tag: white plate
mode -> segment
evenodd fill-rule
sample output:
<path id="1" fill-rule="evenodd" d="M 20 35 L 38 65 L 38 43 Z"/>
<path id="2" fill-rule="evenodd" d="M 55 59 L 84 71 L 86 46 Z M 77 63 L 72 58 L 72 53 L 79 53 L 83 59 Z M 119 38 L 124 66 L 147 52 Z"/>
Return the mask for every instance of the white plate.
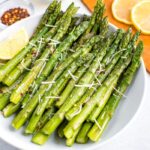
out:
<path id="1" fill-rule="evenodd" d="M 92 150 L 106 142 L 109 143 L 114 135 L 118 135 L 118 133 L 122 133 L 123 129 L 128 125 L 129 125 L 129 122 L 135 118 L 135 114 L 136 114 L 140 107 L 142 102 L 143 102 L 146 88 L 146 77 L 145 70 L 143 61 L 141 61 L 142 63 L 133 83 L 129 88 L 125 95 L 128 97 L 126 99 L 122 99 L 116 112 L 108 127 L 104 133 L 100 141 L 96 143 L 92 143 L 90 142 L 84 145 L 74 144 L 74 146 L 70 148 L 68 148 L 63 140 L 58 138 L 56 135 L 52 135 L 48 142 L 45 145 L 41 146 L 36 145 L 30 142 L 31 138 L 31 136 L 27 136 L 23 135 L 23 127 L 20 131 L 15 131 L 10 125 L 13 118 L 13 117 L 6 119 L 1 115 L 0 116 L 0 137 L 7 142 L 21 149 L 34 150 L 46 150 L 50 149 L 55 150 L 78 150 L 76 149 L 85 150 Z M 41 17 L 41 15 L 37 15 L 29 18 L 27 18 L 22 21 L 15 24 L 8 28 L 0 34 L 0 41 L 8 37 L 9 33 L 16 32 L 19 28 L 24 27 L 27 31 L 30 36 L 31 36 Z M 115 26 L 110 25 L 111 30 L 116 30 Z"/>

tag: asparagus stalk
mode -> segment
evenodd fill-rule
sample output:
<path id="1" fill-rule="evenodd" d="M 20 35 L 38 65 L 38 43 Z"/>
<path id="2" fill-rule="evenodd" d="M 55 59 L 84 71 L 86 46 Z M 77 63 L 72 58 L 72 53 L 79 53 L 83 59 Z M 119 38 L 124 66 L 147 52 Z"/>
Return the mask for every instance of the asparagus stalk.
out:
<path id="1" fill-rule="evenodd" d="M 97 124 L 94 124 L 94 125 L 90 131 L 89 130 L 88 136 L 90 139 L 91 140 L 95 142 L 99 140 L 102 134 L 106 128 L 109 122 L 113 116 L 118 105 L 120 101 L 128 87 L 130 85 L 134 78 L 134 76 L 138 69 L 140 65 L 140 58 L 143 48 L 143 44 L 144 43 L 140 42 L 138 44 L 131 63 L 130 65 L 124 73 L 120 80 L 119 80 L 116 90 L 117 88 L 117 90 L 113 92 L 108 102 L 99 116 L 97 120 L 98 125 L 99 123 L 100 129 Z"/>
<path id="2" fill-rule="evenodd" d="M 104 82 L 102 86 L 99 86 L 99 87 L 95 93 L 93 95 L 89 101 L 85 104 L 80 113 L 73 118 L 68 124 L 64 130 L 64 133 L 65 137 L 69 138 L 73 136 L 74 131 L 82 124 L 93 110 L 94 109 L 96 105 L 98 105 L 100 110 L 101 111 L 107 102 L 116 85 L 119 78 L 122 73 L 129 64 L 131 61 L 132 55 L 131 55 L 133 47 L 131 47 L 127 49 L 127 50 L 124 54 L 125 57 L 126 55 L 126 58 L 121 58 L 114 69 L 109 75 L 105 81 Z M 44 130 L 43 132 L 46 134 L 49 134 Z"/>
<path id="3" fill-rule="evenodd" d="M 6 64 L 6 62 L 2 60 L 0 60 L 0 68 Z"/>
<path id="4" fill-rule="evenodd" d="M 54 53 L 50 59 L 51 60 L 47 62 L 47 66 L 45 60 L 49 58 L 50 53 L 56 49 L 56 45 L 49 45 L 51 46 L 47 47 L 39 59 L 35 61 L 35 63 L 33 67 L 30 71 L 25 77 L 21 83 L 19 85 L 17 89 L 12 92 L 10 99 L 10 101 L 16 104 L 20 101 L 22 96 L 20 95 L 24 95 L 27 92 L 30 85 L 31 84 L 32 84 L 34 80 L 38 75 L 40 72 L 41 70 L 44 74 L 48 69 L 49 73 L 53 68 L 54 66 L 53 64 L 57 61 L 56 56 L 57 54 L 58 56 L 58 50 Z M 53 40 L 61 40 L 61 39 L 64 35 L 68 29 L 69 26 L 71 21 L 71 17 L 68 17 L 67 22 L 65 19 L 65 24 L 59 28 L 56 35 L 54 36 Z M 44 71 L 43 69 L 42 71 L 43 67 L 45 67 Z M 52 63 L 51 64 L 51 65 L 48 64 Z M 52 44 L 54 43 L 49 43 Z"/>
<path id="5" fill-rule="evenodd" d="M 92 29 L 95 24 L 96 19 L 98 19 L 97 16 L 97 14 L 100 19 L 102 17 L 104 12 L 102 11 L 101 10 L 101 15 L 99 12 L 101 8 L 102 6 L 103 8 L 102 3 L 103 5 L 102 0 L 98 0 L 96 5 L 95 6 L 94 11 L 91 18 L 89 26 L 86 31 L 85 34 L 85 35 L 91 32 Z M 79 40 L 82 41 L 82 40 L 83 39 Z M 98 13 L 99 13 L 99 14 L 98 15 Z"/>
<path id="6" fill-rule="evenodd" d="M 82 18 L 83 21 L 89 21 L 90 20 L 90 16 L 89 16 L 85 14 L 84 14 Z"/>
<path id="7" fill-rule="evenodd" d="M 33 137 L 31 141 L 34 143 L 39 144 L 37 145 L 42 145 L 48 140 L 49 136 L 44 134 L 40 131 L 36 133 Z"/>
<path id="8" fill-rule="evenodd" d="M 106 5 L 102 4 L 100 9 L 98 13 L 97 12 L 96 20 L 95 24 L 92 30 L 92 33 L 95 33 L 99 30 L 100 33 L 102 28 L 103 30 L 103 23 L 104 25 L 106 20 L 107 21 L 107 19 L 106 18 L 108 17 L 103 18 L 102 18 L 105 11 L 105 6 Z"/>
<path id="9" fill-rule="evenodd" d="M 33 36 L 37 34 L 45 25 L 46 23 L 47 25 L 48 19 L 51 13 L 53 13 L 53 10 L 56 5 L 58 5 L 58 4 L 57 0 L 54 0 L 48 7 L 45 12 L 44 14 L 40 20 L 39 24 L 35 31 Z"/>
<path id="10" fill-rule="evenodd" d="M 99 52 L 89 68 L 86 74 L 80 79 L 78 84 L 82 86 L 80 87 L 75 87 L 73 91 L 72 91 L 70 95 L 65 102 L 60 108 L 57 112 L 46 125 L 42 128 L 41 132 L 48 135 L 51 135 L 54 131 L 60 124 L 64 119 L 65 116 L 64 116 L 66 112 L 70 109 L 79 98 L 83 95 L 87 88 L 84 84 L 89 84 L 91 81 L 95 73 L 99 66 L 99 60 L 100 62 L 105 55 L 107 49 L 109 44 L 109 39 L 103 46 L 103 47 L 100 52 Z M 33 141 L 36 143 L 41 144 L 43 143 L 37 143 L 40 141 L 36 140 L 36 136 L 35 139 L 33 136 Z M 46 141 L 42 141 L 40 142 L 44 142 Z M 38 133 L 37 137 L 39 135 Z"/>
<path id="11" fill-rule="evenodd" d="M 28 95 L 24 98 L 23 99 L 22 103 L 15 104 L 11 103 L 8 104 L 3 110 L 3 116 L 5 117 L 9 117 L 13 114 L 20 109 L 25 108 L 23 107 L 27 104 L 29 97 L 29 95 Z"/>
<path id="12" fill-rule="evenodd" d="M 70 147 L 73 145 L 80 130 L 82 126 L 80 126 L 74 133 L 72 137 L 67 139 L 66 140 L 66 145 Z"/>
<path id="13" fill-rule="evenodd" d="M 99 24 L 99 23 L 98 21 L 98 25 L 96 24 L 93 26 L 97 26 L 97 29 L 96 27 L 95 30 L 94 30 L 90 32 L 90 31 L 86 34 L 84 33 L 75 44 L 74 44 L 72 49 L 78 49 L 76 48 L 80 45 L 84 45 L 82 44 L 87 41 L 95 35 L 97 35 L 97 31 L 99 26 L 99 28 L 103 28 L 103 31 L 101 35 L 101 38 L 104 38 L 108 30 L 108 22 L 107 18 L 104 19 L 100 21 L 104 22 Z M 88 26 L 88 27 L 91 26 L 90 22 Z"/>
<path id="14" fill-rule="evenodd" d="M 62 124 L 58 127 L 58 132 L 57 130 L 59 137 L 63 138 L 64 136 L 63 130 L 67 124 L 69 122 L 66 120 L 64 120 Z"/>
<path id="15" fill-rule="evenodd" d="M 20 103 L 16 105 L 17 104 L 9 103 L 3 110 L 2 112 L 4 117 L 7 117 L 5 118 L 9 117 L 19 109 L 21 105 L 20 104 Z"/>
<path id="16" fill-rule="evenodd" d="M 102 17 L 104 12 L 99 10 L 103 9 L 102 8 L 102 1 L 100 0 L 98 0 L 96 5 L 94 9 L 94 11 L 90 19 L 89 25 L 87 29 L 83 35 L 79 40 L 78 43 L 81 45 L 86 41 L 87 37 L 91 36 L 90 33 L 94 27 L 95 26 L 98 26 L 99 24 L 99 23 L 98 21 L 98 25 L 96 23 L 96 19 L 99 19 L 97 17 L 98 15 L 101 19 Z M 92 36 L 94 32 L 96 33 L 98 28 L 95 28 L 95 30 L 93 30 Z M 76 46 L 77 45 L 73 46 L 76 47 Z"/>
<path id="17" fill-rule="evenodd" d="M 101 30 L 105 32 L 105 30 L 103 30 L 106 26 L 107 24 L 108 26 L 108 22 L 107 17 L 104 17 L 103 19 L 103 13 L 104 15 L 105 8 L 104 4 L 102 4 L 99 9 L 96 15 L 95 21 L 95 25 L 94 23 L 92 30 L 91 28 L 91 32 L 89 32 L 91 35 L 92 37 L 92 35 L 101 33 L 102 35 Z M 86 37 L 87 36 L 83 37 L 83 41 L 82 38 L 80 42 L 82 43 L 85 39 L 86 41 Z M 108 31 L 108 27 L 107 25 L 107 29 Z"/>
<path id="18" fill-rule="evenodd" d="M 93 124 L 94 123 L 89 122 L 85 122 L 80 130 L 78 135 L 76 139 L 76 142 L 82 144 L 83 144 L 87 143 L 88 139 L 88 136 L 87 135 Z"/>
<path id="19" fill-rule="evenodd" d="M 49 28 L 47 27 L 45 27 L 41 29 L 38 33 L 33 36 L 30 41 L 25 48 L 22 49 L 14 58 L 9 61 L 3 66 L 0 69 L 0 81 L 2 81 L 15 67 L 18 63 L 22 61 L 22 60 L 26 55 L 33 47 L 33 46 L 36 42 L 39 39 L 47 32 Z M 51 3 L 51 10 L 53 10 L 54 11 L 56 7 L 57 3 L 56 5 L 55 1 Z M 50 21 L 47 23 L 51 25 L 51 21 Z M 50 15 L 49 19 L 51 17 Z"/>
<path id="20" fill-rule="evenodd" d="M 84 41 L 88 40 L 86 39 L 90 37 L 91 37 L 96 34 L 97 34 L 98 28 L 99 29 L 101 29 L 99 33 L 98 34 L 100 33 L 101 37 L 104 38 L 105 37 L 107 32 L 108 32 L 108 18 L 106 17 L 104 18 L 103 18 L 98 22 L 94 25 L 93 30 L 92 29 L 91 33 L 87 34 L 87 36 L 84 36 L 83 42 Z"/>
<path id="21" fill-rule="evenodd" d="M 4 110 L 2 109 L 9 103 L 9 99 L 10 95 L 9 93 L 6 93 L 1 96 L 0 97 L 0 110 Z"/>
<path id="22" fill-rule="evenodd" d="M 101 111 L 102 110 L 98 108 L 100 107 L 95 107 L 95 108 L 90 115 L 88 119 L 90 121 L 94 122 L 94 121 L 99 115 Z M 134 47 L 135 43 L 138 39 L 139 35 L 139 32 L 137 32 L 133 37 L 129 44 L 128 49 L 130 47 Z M 126 55 L 125 56 L 126 58 Z"/>
<path id="23" fill-rule="evenodd" d="M 35 132 L 38 132 L 45 124 L 46 122 L 47 124 L 48 120 L 50 120 L 56 111 L 56 109 L 53 105 L 51 108 L 47 109 L 39 121 L 36 127 Z"/>
<path id="24" fill-rule="evenodd" d="M 94 37 L 88 41 L 87 42 L 84 46 L 79 47 L 78 50 L 67 59 L 59 66 L 58 66 L 57 70 L 54 71 L 49 77 L 46 82 L 49 83 L 56 81 L 56 80 L 62 73 L 64 69 L 68 67 L 71 63 L 81 55 L 83 56 L 85 55 L 92 49 L 93 45 L 99 41 L 100 41 L 101 38 L 98 36 L 96 36 Z M 12 124 L 14 127 L 15 128 L 19 128 L 21 126 L 22 126 L 32 113 L 38 103 L 39 99 L 39 95 L 42 97 L 46 90 L 50 88 L 50 85 L 45 84 L 44 86 L 43 84 L 33 97 L 27 104 L 24 108 L 14 119 L 12 123 Z M 17 127 L 18 125 L 15 125 L 16 123 L 20 125 Z M 22 117 L 23 116 L 25 117 Z"/>
<path id="25" fill-rule="evenodd" d="M 52 97 L 56 97 L 57 100 L 57 98 L 64 87 L 68 81 L 71 77 L 70 74 L 72 74 L 73 75 L 75 71 L 76 71 L 78 67 L 82 65 L 88 60 L 92 58 L 90 54 L 90 57 L 88 59 L 87 57 L 86 55 L 86 59 L 82 60 L 83 58 L 80 59 L 74 62 L 71 66 L 71 67 L 69 66 L 59 79 L 54 83 L 51 89 L 46 92 L 42 98 L 42 100 L 39 104 L 35 110 L 33 114 L 25 131 L 25 133 L 30 134 L 34 132 L 35 128 L 43 113 L 44 112 L 47 105 L 50 100 L 52 105 L 53 104 L 55 99 L 55 98 Z"/>
<path id="26" fill-rule="evenodd" d="M 72 21 L 70 25 L 68 30 L 68 34 L 73 30 L 75 26 L 80 24 L 81 22 L 80 23 L 80 18 L 78 17 L 74 17 L 73 16 Z M 78 24 L 77 25 L 77 23 L 78 23 Z"/>
<path id="27" fill-rule="evenodd" d="M 17 86 L 22 80 L 24 78 L 25 74 L 21 75 L 23 76 L 19 76 L 21 77 L 12 85 L 10 87 L 4 86 L 0 89 L 2 95 L 0 97 L 0 110 L 3 110 L 9 102 L 10 97 L 12 90 L 14 90 Z"/>

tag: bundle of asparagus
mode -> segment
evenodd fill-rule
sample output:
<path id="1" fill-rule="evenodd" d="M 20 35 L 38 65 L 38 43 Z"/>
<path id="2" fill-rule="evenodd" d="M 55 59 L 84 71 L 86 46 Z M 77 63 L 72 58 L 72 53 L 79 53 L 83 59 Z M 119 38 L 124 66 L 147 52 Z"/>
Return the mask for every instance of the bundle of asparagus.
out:
<path id="1" fill-rule="evenodd" d="M 61 2 L 54 0 L 47 9 L 27 46 L 22 50 L 11 60 L 4 65 L 0 67 L 0 80 L 2 83 L 0 89 L 0 109 L 3 113 L 4 117 L 8 117 L 16 113 L 16 115 L 12 122 L 12 126 L 16 129 L 21 128 L 26 122 L 25 134 L 33 134 L 32 142 L 41 145 L 45 143 L 53 132 L 58 129 L 58 136 L 66 138 L 66 146 L 72 146 L 74 142 L 81 143 L 86 143 L 89 139 L 92 141 L 98 141 L 113 115 L 119 103 L 127 88 L 131 83 L 140 65 L 140 58 L 143 48 L 143 44 L 141 41 L 136 45 L 139 35 L 139 31 L 132 36 L 130 27 L 127 32 L 119 29 L 116 32 L 110 33 L 107 17 L 103 16 L 105 9 L 105 7 L 101 0 L 98 0 L 93 13 L 91 17 L 85 15 L 81 18 L 75 16 L 78 8 L 72 3 L 65 12 L 61 12 Z"/>

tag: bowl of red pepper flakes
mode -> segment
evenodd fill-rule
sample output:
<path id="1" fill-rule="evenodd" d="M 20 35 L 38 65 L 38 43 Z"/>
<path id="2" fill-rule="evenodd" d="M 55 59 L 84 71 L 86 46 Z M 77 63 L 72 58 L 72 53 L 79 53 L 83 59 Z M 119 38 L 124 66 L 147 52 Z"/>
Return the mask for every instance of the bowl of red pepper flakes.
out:
<path id="1" fill-rule="evenodd" d="M 32 3 L 22 0 L 21 1 L 19 0 L 12 0 L 8 1 L 4 3 L 0 6 L 1 10 L 0 8 L 0 28 L 3 29 L 4 29 L 9 26 L 19 21 L 32 15 L 33 15 L 34 11 L 34 7 L 33 7 Z"/>
<path id="2" fill-rule="evenodd" d="M 6 11 L 5 11 L 1 17 L 1 22 L 5 25 L 9 25 L 7 26 L 11 25 L 20 20 L 30 16 L 30 15 L 27 9 L 18 7 L 17 8 L 13 8 Z"/>

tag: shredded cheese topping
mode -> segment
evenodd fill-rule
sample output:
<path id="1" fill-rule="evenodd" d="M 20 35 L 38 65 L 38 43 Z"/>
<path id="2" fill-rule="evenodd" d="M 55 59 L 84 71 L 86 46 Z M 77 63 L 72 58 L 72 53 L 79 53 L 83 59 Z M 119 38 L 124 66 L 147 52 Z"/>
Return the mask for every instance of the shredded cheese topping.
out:
<path id="1" fill-rule="evenodd" d="M 60 96 L 47 96 L 46 99 L 51 99 L 52 98 L 56 99 L 60 99 Z"/>
<path id="2" fill-rule="evenodd" d="M 51 27 L 56 28 L 58 26 L 53 25 L 45 24 L 46 27 Z"/>
<path id="3" fill-rule="evenodd" d="M 30 96 L 31 97 L 32 97 L 36 91 L 38 86 L 37 87 L 36 83 Z"/>
<path id="4" fill-rule="evenodd" d="M 76 51 L 73 49 L 69 49 L 69 51 L 74 53 Z"/>
<path id="5" fill-rule="evenodd" d="M 78 109 L 73 115 L 73 117 L 74 117 L 80 113 L 82 109 L 82 105 L 80 105 L 79 107 L 79 111 Z"/>
<path id="6" fill-rule="evenodd" d="M 54 81 L 43 81 L 42 84 L 54 84 L 56 82 Z"/>
<path id="7" fill-rule="evenodd" d="M 78 78 L 72 74 L 72 73 L 69 69 L 68 72 L 72 79 L 76 81 Z"/>
<path id="8" fill-rule="evenodd" d="M 126 51 L 126 49 L 121 49 L 123 50 L 118 51 L 114 54 L 113 54 L 111 58 L 107 60 L 107 64 L 111 62 L 114 57 L 118 54 L 124 51 Z"/>
<path id="9" fill-rule="evenodd" d="M 31 42 L 29 42 L 29 45 L 34 46 L 32 47 L 37 47 L 37 45 Z"/>
<path id="10" fill-rule="evenodd" d="M 45 61 L 39 72 L 37 78 L 39 78 L 46 64 L 46 63 Z"/>
<path id="11" fill-rule="evenodd" d="M 41 95 L 39 95 L 38 100 L 40 104 L 41 102 Z"/>
<path id="12" fill-rule="evenodd" d="M 113 87 L 116 92 L 126 98 L 128 97 L 122 93 L 114 87 Z"/>
<path id="13" fill-rule="evenodd" d="M 93 83 L 95 82 L 92 82 L 92 84 L 75 84 L 75 87 L 88 87 L 90 89 L 91 88 L 95 88 L 92 86 L 97 85 Z"/>
<path id="14" fill-rule="evenodd" d="M 35 58 L 36 57 L 39 55 L 39 52 L 41 48 L 42 44 L 46 43 L 44 42 L 44 38 L 39 38 L 41 39 L 37 41 L 39 44 Z"/>
<path id="15" fill-rule="evenodd" d="M 95 74 L 95 78 L 99 85 L 102 85 L 100 81 L 96 75 Z"/>
<path id="16" fill-rule="evenodd" d="M 95 118 L 94 121 L 97 126 L 101 131 L 102 129 L 102 128 L 99 124 Z"/>
<path id="17" fill-rule="evenodd" d="M 21 62 L 22 67 L 28 71 L 32 70 L 28 68 L 24 65 L 24 58 Z"/>

